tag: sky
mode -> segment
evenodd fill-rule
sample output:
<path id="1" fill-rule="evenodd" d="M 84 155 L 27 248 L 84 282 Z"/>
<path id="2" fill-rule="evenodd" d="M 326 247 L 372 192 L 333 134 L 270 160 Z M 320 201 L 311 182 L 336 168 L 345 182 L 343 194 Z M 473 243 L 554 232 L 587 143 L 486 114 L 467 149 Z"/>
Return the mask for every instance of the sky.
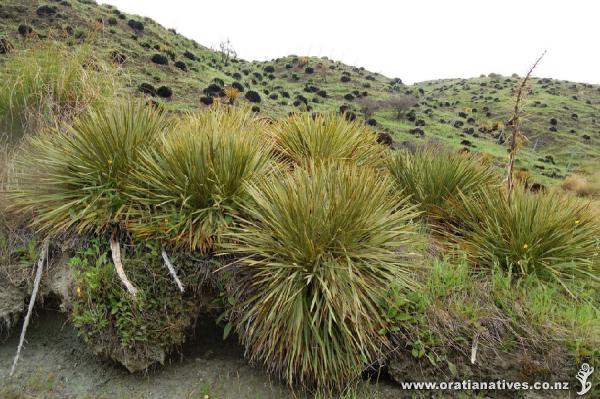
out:
<path id="1" fill-rule="evenodd" d="M 411 1 L 377 0 L 297 0 L 292 2 L 281 0 L 218 0 L 214 1 L 190 0 L 99 0 L 114 5 L 122 11 L 149 17 L 205 46 L 217 49 L 220 42 L 229 39 L 239 57 L 248 60 L 268 60 L 292 54 L 327 57 L 391 77 L 399 77 L 406 83 L 445 78 L 466 78 L 494 72 L 506 75 L 514 73 L 524 75 L 537 57 L 546 49 L 547 53 L 533 76 L 600 84 L 600 0 L 541 0 L 415 0 Z"/>

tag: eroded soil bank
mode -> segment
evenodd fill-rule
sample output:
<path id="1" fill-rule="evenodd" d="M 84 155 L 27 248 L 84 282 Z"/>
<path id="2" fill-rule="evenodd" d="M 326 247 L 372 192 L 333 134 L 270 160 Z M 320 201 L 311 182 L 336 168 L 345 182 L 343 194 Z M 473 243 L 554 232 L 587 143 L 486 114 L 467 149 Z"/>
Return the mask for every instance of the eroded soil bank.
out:
<path id="1" fill-rule="evenodd" d="M 52 309 L 38 309 L 35 317 L 30 325 L 27 336 L 27 343 L 21 356 L 17 371 L 13 377 L 9 379 L 8 374 L 17 345 L 20 321 L 10 338 L 0 341 L 0 398 L 88 398 L 92 399 L 117 398 L 129 399 L 146 398 L 204 398 L 245 399 L 274 398 L 298 398 L 286 387 L 270 378 L 258 368 L 250 366 L 243 358 L 243 350 L 231 336 L 225 343 L 222 339 L 222 330 L 210 320 L 199 321 L 196 332 L 197 339 L 188 343 L 181 349 L 181 353 L 171 356 L 164 366 L 156 368 L 145 374 L 131 374 L 122 367 L 99 359 L 86 348 L 62 314 Z M 412 397 L 384 380 L 377 383 L 365 383 L 353 397 L 360 398 L 400 398 Z"/>

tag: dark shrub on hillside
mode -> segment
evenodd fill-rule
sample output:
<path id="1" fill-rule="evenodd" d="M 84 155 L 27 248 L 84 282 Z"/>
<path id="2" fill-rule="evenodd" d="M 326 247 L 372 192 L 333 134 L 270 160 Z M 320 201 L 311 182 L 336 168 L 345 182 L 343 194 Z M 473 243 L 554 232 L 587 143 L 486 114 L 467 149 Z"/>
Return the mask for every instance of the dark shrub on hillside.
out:
<path id="1" fill-rule="evenodd" d="M 393 140 L 392 136 L 388 133 L 384 132 L 379 132 L 378 134 L 377 132 L 376 142 L 383 145 L 390 146 L 390 148 L 393 144 Z"/>
<path id="2" fill-rule="evenodd" d="M 38 7 L 36 11 L 36 14 L 40 17 L 49 17 L 54 16 L 57 12 L 58 10 L 56 6 L 47 5 L 43 5 L 39 7 Z"/>
<path id="3" fill-rule="evenodd" d="M 200 98 L 200 102 L 206 105 L 210 105 L 213 104 L 213 97 L 208 96 L 204 96 Z"/>
<path id="4" fill-rule="evenodd" d="M 113 50 L 110 54 L 111 58 L 115 63 L 122 64 L 126 61 L 126 55 L 116 50 Z"/>
<path id="5" fill-rule="evenodd" d="M 277 100 L 278 99 L 278 95 L 277 93 L 273 93 L 268 97 L 273 100 Z"/>
<path id="6" fill-rule="evenodd" d="M 293 67 L 293 65 L 289 63 L 285 65 L 285 68 L 288 69 L 292 69 Z"/>
<path id="7" fill-rule="evenodd" d="M 463 126 L 465 124 L 461 121 L 455 121 L 453 124 L 453 125 L 455 128 L 459 128 Z"/>
<path id="8" fill-rule="evenodd" d="M 273 73 L 275 72 L 275 68 L 272 66 L 266 66 L 264 69 L 265 72 L 268 73 Z"/>
<path id="9" fill-rule="evenodd" d="M 31 26 L 24 24 L 20 24 L 17 30 L 20 35 L 24 36 L 29 34 L 32 33 L 33 30 Z"/>
<path id="10" fill-rule="evenodd" d="M 458 116 L 462 118 L 467 118 L 468 114 L 467 116 L 467 113 L 460 111 L 462 112 L 458 112 Z"/>
<path id="11" fill-rule="evenodd" d="M 187 65 L 182 61 L 176 61 L 174 64 L 175 67 L 183 71 L 187 71 Z"/>
<path id="12" fill-rule="evenodd" d="M 187 50 L 183 53 L 183 55 L 184 57 L 189 59 L 193 61 L 197 60 L 197 58 L 195 54 Z"/>
<path id="13" fill-rule="evenodd" d="M 306 67 L 305 69 L 305 73 L 308 74 L 313 74 L 314 72 L 314 68 L 310 67 Z"/>
<path id="14" fill-rule="evenodd" d="M 319 89 L 319 88 L 313 85 L 307 85 L 306 87 L 305 85 L 304 91 L 310 93 L 314 93 L 318 91 Z"/>
<path id="15" fill-rule="evenodd" d="M 296 101 L 297 100 L 305 104 L 309 103 L 308 102 L 307 98 L 301 95 L 297 95 L 296 97 Z"/>
<path id="16" fill-rule="evenodd" d="M 550 126 L 549 131 L 553 132 L 557 132 L 557 130 L 556 126 Z"/>
<path id="17" fill-rule="evenodd" d="M 413 128 L 409 130 L 409 133 L 414 135 L 417 136 L 424 136 L 425 132 L 420 128 Z"/>
<path id="18" fill-rule="evenodd" d="M 155 63 L 156 64 L 163 65 L 167 65 L 168 63 L 168 59 L 165 55 L 157 53 L 151 57 L 151 61 Z"/>
<path id="19" fill-rule="evenodd" d="M 117 18 L 113 17 L 109 17 L 107 21 L 108 21 L 108 24 L 112 26 L 117 25 L 118 21 L 117 22 Z"/>
<path id="20" fill-rule="evenodd" d="M 465 139 L 460 142 L 460 144 L 468 147 L 474 147 L 474 145 L 470 141 Z"/>
<path id="21" fill-rule="evenodd" d="M 424 120 L 420 119 L 419 119 L 415 121 L 415 126 L 425 126 L 426 124 Z"/>
<path id="22" fill-rule="evenodd" d="M 293 105 L 297 107 L 303 104 L 302 103 L 302 102 L 298 100 L 295 100 L 293 103 Z"/>
<path id="23" fill-rule="evenodd" d="M 245 94 L 245 98 L 250 102 L 256 103 L 260 103 L 261 101 L 261 99 L 260 95 L 256 91 L 250 90 Z"/>
<path id="24" fill-rule="evenodd" d="M 141 83 L 138 87 L 138 89 L 140 92 L 154 96 L 156 95 L 156 90 L 154 86 L 152 84 L 148 83 Z"/>
<path id="25" fill-rule="evenodd" d="M 574 114 L 571 114 L 571 118 L 574 119 L 578 119 L 578 115 L 576 113 L 572 113 Z"/>
<path id="26" fill-rule="evenodd" d="M 224 80 L 223 80 L 219 78 L 215 78 L 214 77 L 213 82 L 221 87 L 224 87 Z"/>
<path id="27" fill-rule="evenodd" d="M 467 120 L 467 123 L 472 124 L 476 123 L 475 122 L 475 119 L 471 117 L 470 116 Z"/>
<path id="28" fill-rule="evenodd" d="M 558 122 L 556 118 L 552 118 L 550 119 L 550 123 L 552 126 L 556 126 Z"/>
<path id="29" fill-rule="evenodd" d="M 290 96 L 288 92 L 286 91 L 282 91 L 284 92 L 281 92 L 282 97 L 286 98 L 290 98 Z"/>
<path id="30" fill-rule="evenodd" d="M 318 90 L 316 94 L 321 97 L 326 98 L 327 96 L 327 92 L 324 90 Z"/>
<path id="31" fill-rule="evenodd" d="M 144 25 L 142 22 L 134 20 L 135 19 L 130 19 L 128 22 L 128 26 L 137 31 L 143 31 L 144 29 Z"/>
<path id="32" fill-rule="evenodd" d="M 261 80 L 262 80 L 263 77 L 261 73 L 257 72 L 255 72 L 252 74 L 256 79 Z"/>
<path id="33" fill-rule="evenodd" d="M 244 87 L 241 83 L 237 82 L 233 82 L 231 85 L 232 87 L 236 89 L 240 92 L 244 92 Z"/>
<path id="34" fill-rule="evenodd" d="M 345 113 L 349 108 L 349 106 L 347 105 L 341 105 L 339 108 L 339 112 L 341 113 Z"/>
<path id="35" fill-rule="evenodd" d="M 352 121 L 356 120 L 356 115 L 355 113 L 350 111 L 351 112 L 346 112 L 344 115 L 347 121 Z"/>
<path id="36" fill-rule="evenodd" d="M 344 99 L 348 101 L 352 101 L 354 100 L 354 96 L 350 93 L 349 93 L 344 96 Z"/>
<path id="37" fill-rule="evenodd" d="M 260 112 L 260 107 L 255 105 L 256 106 L 252 106 L 251 111 L 256 113 Z"/>
<path id="38" fill-rule="evenodd" d="M 170 98 L 172 95 L 173 94 L 172 89 L 167 86 L 162 86 L 158 88 L 156 92 L 158 96 L 165 98 Z"/>
<path id="39" fill-rule="evenodd" d="M 583 135 L 582 136 L 583 140 L 585 141 L 589 141 L 591 140 L 591 136 L 590 136 L 586 134 L 585 134 Z"/>
<path id="40" fill-rule="evenodd" d="M 366 80 L 375 81 L 375 77 L 374 77 L 371 75 L 367 75 L 365 78 Z"/>
<path id="41" fill-rule="evenodd" d="M 377 125 L 377 121 L 373 118 L 371 118 L 366 121 L 367 125 L 371 126 L 375 126 Z"/>
<path id="42" fill-rule="evenodd" d="M 241 79 L 242 77 L 242 75 L 238 72 L 234 72 L 232 75 L 233 78 L 237 80 Z"/>
<path id="43" fill-rule="evenodd" d="M 217 84 L 213 83 L 203 90 L 204 94 L 208 95 L 209 96 L 220 96 L 220 95 L 222 92 L 222 87 Z"/>
<path id="44" fill-rule="evenodd" d="M 340 81 L 345 83 L 346 82 L 352 81 L 350 80 L 352 79 L 348 76 L 345 75 L 341 77 L 340 80 Z"/>

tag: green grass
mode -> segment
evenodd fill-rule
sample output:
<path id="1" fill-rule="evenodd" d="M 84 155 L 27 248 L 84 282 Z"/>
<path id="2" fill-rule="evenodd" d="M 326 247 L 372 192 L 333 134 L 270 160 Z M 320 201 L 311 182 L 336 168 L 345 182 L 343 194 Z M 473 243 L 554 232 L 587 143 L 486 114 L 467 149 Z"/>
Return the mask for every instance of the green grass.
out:
<path id="1" fill-rule="evenodd" d="M 27 133 L 33 134 L 40 129 L 53 126 L 61 121 L 70 120 L 88 107 L 105 102 L 113 95 L 115 87 L 112 72 L 103 61 L 95 59 L 92 55 L 92 48 L 88 46 L 79 47 L 73 50 L 58 42 L 49 41 L 37 44 L 30 48 L 11 54 L 11 59 L 0 72 L 0 76 L 3 82 L 0 86 L 0 127 L 8 136 L 8 141 L 13 143 Z"/>
<path id="2" fill-rule="evenodd" d="M 231 234 L 232 243 L 226 247 L 227 251 L 244 256 L 238 261 L 247 276 L 239 287 L 241 310 L 236 329 L 246 347 L 249 358 L 258 362 L 290 384 L 297 383 L 305 387 L 319 390 L 340 389 L 359 373 L 364 364 L 374 360 L 387 343 L 380 334 L 385 322 L 378 316 L 378 302 L 389 285 L 395 281 L 407 290 L 414 285 L 412 271 L 416 266 L 413 258 L 418 248 L 419 237 L 412 221 L 416 216 L 414 208 L 406 207 L 406 201 L 390 193 L 388 180 L 367 169 L 345 164 L 328 164 L 323 166 L 316 164 L 308 169 L 297 169 L 289 175 L 280 174 L 251 186 L 250 191 L 253 200 L 245 209 L 247 216 Z"/>

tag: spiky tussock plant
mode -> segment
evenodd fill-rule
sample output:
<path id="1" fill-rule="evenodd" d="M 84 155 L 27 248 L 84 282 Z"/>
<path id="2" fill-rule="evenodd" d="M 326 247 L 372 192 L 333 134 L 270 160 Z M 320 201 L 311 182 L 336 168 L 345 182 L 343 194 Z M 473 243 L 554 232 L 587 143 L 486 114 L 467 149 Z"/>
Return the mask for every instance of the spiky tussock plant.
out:
<path id="1" fill-rule="evenodd" d="M 133 170 L 138 164 L 140 151 L 144 148 L 153 146 L 167 121 L 160 111 L 138 100 L 126 100 L 107 106 L 100 106 L 91 110 L 74 122 L 65 132 L 51 131 L 28 138 L 21 153 L 16 158 L 16 186 L 9 194 L 12 210 L 33 215 L 32 224 L 39 229 L 56 234 L 75 227 L 78 232 L 100 232 L 122 220 L 127 211 L 127 198 L 122 192 Z"/>
<path id="2" fill-rule="evenodd" d="M 392 154 L 387 163 L 388 169 L 398 189 L 411 196 L 411 201 L 418 206 L 428 220 L 432 222 L 439 222 L 452 216 L 452 200 L 460 193 L 469 196 L 491 187 L 500 185 L 500 179 L 490 166 L 482 164 L 476 156 L 456 152 L 436 147 L 419 148 L 416 153 L 412 154 L 406 151 L 397 151 Z"/>
<path id="3" fill-rule="evenodd" d="M 82 112 L 88 107 L 107 102 L 113 95 L 116 84 L 109 67 L 92 56 L 91 48 L 84 46 L 69 49 L 55 42 L 50 41 L 11 54 L 9 59 L 0 70 L 0 127 L 8 134 L 10 141 L 15 141 L 26 133 L 32 133 L 41 128 L 54 125 L 57 120 L 71 119 Z"/>
<path id="4" fill-rule="evenodd" d="M 219 106 L 206 111 L 190 114 L 183 118 L 168 135 L 164 135 L 156 148 L 145 150 L 140 159 L 139 166 L 128 188 L 128 192 L 133 201 L 138 204 L 136 216 L 130 226 L 131 231 L 140 239 L 154 238 L 168 242 L 171 246 L 204 252 L 210 250 L 219 236 L 231 223 L 233 215 L 237 214 L 240 204 L 247 198 L 246 183 L 267 172 L 270 151 L 268 142 L 263 139 L 264 123 L 255 118 L 248 110 Z"/>
<path id="5" fill-rule="evenodd" d="M 332 113 L 323 115 L 312 115 L 308 113 L 292 114 L 289 118 L 276 123 L 272 127 L 271 132 L 275 145 L 275 150 L 285 161 L 298 165 L 304 165 L 308 162 L 339 161 L 351 161 L 361 165 L 377 165 L 382 161 L 383 147 L 377 144 L 375 134 L 358 121 L 348 121 L 343 117 Z"/>
<path id="6" fill-rule="evenodd" d="M 474 197 L 461 196 L 460 206 L 456 208 L 458 217 L 461 221 L 460 235 L 448 235 L 449 239 L 457 243 L 479 267 L 491 267 L 496 263 L 505 269 L 521 275 L 535 274 L 542 279 L 551 279 L 562 283 L 565 279 L 580 278 L 596 283 L 600 282 L 600 224 L 595 220 L 588 204 L 555 192 L 534 195 L 515 185 L 511 204 L 503 190 L 485 191 Z"/>
<path id="7" fill-rule="evenodd" d="M 250 186 L 249 190 L 252 200 L 243 208 L 247 217 L 229 235 L 233 241 L 225 246 L 228 251 L 243 256 L 239 262 L 241 281 L 237 289 L 239 294 L 239 318 L 233 322 L 251 360 L 259 362 L 290 384 L 297 383 L 305 388 L 329 391 L 340 389 L 354 377 L 358 376 L 365 365 L 379 357 L 388 342 L 379 333 L 384 326 L 378 304 L 392 283 L 396 282 L 405 289 L 413 286 L 411 270 L 415 265 L 413 257 L 419 237 L 412 221 L 417 215 L 413 207 L 406 207 L 406 200 L 390 192 L 388 179 L 369 168 L 357 167 L 348 163 L 313 164 L 310 168 L 297 168 L 288 175 L 279 172 Z"/>

